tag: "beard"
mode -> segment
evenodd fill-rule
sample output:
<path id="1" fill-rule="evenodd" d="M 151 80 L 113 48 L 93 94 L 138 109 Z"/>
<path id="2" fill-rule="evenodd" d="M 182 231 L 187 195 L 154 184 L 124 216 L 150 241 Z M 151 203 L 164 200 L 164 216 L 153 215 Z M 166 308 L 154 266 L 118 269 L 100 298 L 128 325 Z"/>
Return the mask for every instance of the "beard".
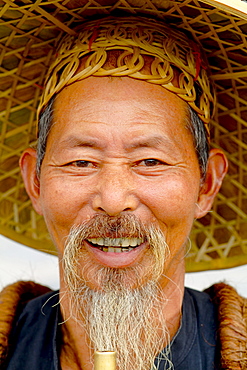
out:
<path id="1" fill-rule="evenodd" d="M 164 305 L 166 298 L 160 288 L 158 281 L 163 273 L 165 261 L 169 251 L 163 234 L 160 229 L 145 226 L 133 215 L 110 217 L 106 215 L 96 215 L 95 217 L 81 225 L 72 228 L 66 242 L 63 260 L 64 274 L 70 300 L 70 314 L 87 332 L 90 340 L 91 354 L 95 351 L 115 351 L 117 355 L 117 370 L 144 370 L 157 369 L 159 361 L 163 359 L 173 368 L 169 358 L 170 350 L 170 340 L 164 313 Z M 144 267 L 140 265 L 123 268 L 113 268 L 93 265 L 83 247 L 83 241 L 93 236 L 99 237 L 106 237 L 115 238 L 130 237 L 141 238 L 148 243 L 147 255 L 149 256 L 149 265 Z M 90 285 L 90 279 L 92 275 L 98 289 L 93 289 Z M 161 352 L 154 366 L 155 356 Z"/>

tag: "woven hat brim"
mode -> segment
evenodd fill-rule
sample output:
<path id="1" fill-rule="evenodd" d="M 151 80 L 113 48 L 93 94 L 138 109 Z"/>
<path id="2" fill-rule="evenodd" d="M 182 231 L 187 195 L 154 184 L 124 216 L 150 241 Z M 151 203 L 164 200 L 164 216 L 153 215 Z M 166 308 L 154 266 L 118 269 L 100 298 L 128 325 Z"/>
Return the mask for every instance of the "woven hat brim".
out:
<path id="1" fill-rule="evenodd" d="M 120 10 L 132 15 L 136 14 L 159 18 L 176 27 L 190 32 L 207 53 L 218 95 L 218 112 L 212 123 L 212 146 L 221 147 L 226 151 L 230 165 L 228 174 L 221 191 L 215 202 L 212 212 L 202 219 L 196 221 L 191 237 L 191 246 L 187 256 L 187 270 L 192 271 L 236 266 L 247 262 L 247 193 L 246 189 L 247 181 L 247 102 L 247 4 L 240 0 L 215 1 L 211 0 L 175 0 L 171 1 L 157 0 L 150 1 L 132 0 L 117 1 L 107 0 L 96 1 L 74 0 L 67 2 L 60 0 L 42 1 L 28 4 L 24 1 L 19 1 L 17 5 L 9 0 L 3 0 L 0 6 L 1 23 L 0 27 L 1 59 L 0 76 L 1 80 L 0 117 L 1 138 L 0 145 L 0 213 L 1 217 L 0 230 L 1 234 L 34 248 L 53 253 L 54 248 L 48 234 L 42 218 L 35 213 L 25 192 L 18 165 L 18 159 L 23 150 L 30 145 L 36 145 L 36 112 L 48 66 L 54 58 L 57 44 L 66 33 L 73 34 L 76 26 L 93 15 L 118 14 Z"/>

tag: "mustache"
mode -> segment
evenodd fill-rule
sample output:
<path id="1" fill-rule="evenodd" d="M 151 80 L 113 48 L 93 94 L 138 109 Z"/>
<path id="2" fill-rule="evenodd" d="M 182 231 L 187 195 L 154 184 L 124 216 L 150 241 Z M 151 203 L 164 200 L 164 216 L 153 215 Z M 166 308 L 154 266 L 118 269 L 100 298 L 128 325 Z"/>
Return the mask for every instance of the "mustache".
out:
<path id="1" fill-rule="evenodd" d="M 165 236 L 160 228 L 152 224 L 145 224 L 134 215 L 130 214 L 122 215 L 115 217 L 109 216 L 105 214 L 97 214 L 89 220 L 72 227 L 65 243 L 63 258 L 63 264 L 67 282 L 71 287 L 71 291 L 76 278 L 83 278 L 86 282 L 89 278 L 90 272 L 94 267 L 83 245 L 84 240 L 92 238 L 140 238 L 147 242 L 146 254 L 149 256 L 150 266 L 146 266 L 141 273 L 142 266 L 131 267 L 127 267 L 123 269 L 126 273 L 123 278 L 128 280 L 128 272 L 131 280 L 136 280 L 141 281 L 140 276 L 146 277 L 154 281 L 158 281 L 164 270 L 164 265 L 170 253 L 170 249 L 166 242 Z M 115 270 L 117 280 L 119 280 L 119 273 L 120 269 L 109 268 L 108 272 Z M 81 269 L 80 262 L 84 261 L 85 265 Z M 95 271 L 95 279 L 99 281 L 96 276 L 100 270 Z M 115 278 L 113 285 L 117 282 Z M 70 271 L 75 271 L 72 275 Z M 104 270 L 108 267 L 102 267 Z"/>
<path id="2" fill-rule="evenodd" d="M 122 238 L 126 237 L 131 238 L 141 238 L 148 239 L 147 227 L 134 215 L 130 214 L 115 216 L 111 216 L 104 214 L 97 214 L 90 219 L 91 220 L 86 221 L 81 224 L 73 226 L 71 229 L 70 235 L 76 233 L 78 238 L 80 239 L 108 237 L 111 238 Z"/>

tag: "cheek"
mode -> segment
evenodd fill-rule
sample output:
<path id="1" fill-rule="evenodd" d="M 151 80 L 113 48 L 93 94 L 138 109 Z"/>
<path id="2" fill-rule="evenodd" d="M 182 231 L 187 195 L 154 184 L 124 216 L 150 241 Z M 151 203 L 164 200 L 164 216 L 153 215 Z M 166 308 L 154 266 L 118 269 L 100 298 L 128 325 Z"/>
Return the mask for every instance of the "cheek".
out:
<path id="1" fill-rule="evenodd" d="M 178 235 L 186 238 L 190 232 L 194 219 L 199 189 L 199 184 L 196 182 L 173 178 L 162 182 L 153 188 L 146 186 L 144 198 L 146 199 L 146 204 L 152 212 L 155 218 L 158 222 L 160 226 L 168 238 L 170 234 L 178 232 Z"/>
<path id="2" fill-rule="evenodd" d="M 44 178 L 40 185 L 41 193 L 40 193 L 43 210 L 43 214 L 48 228 L 51 233 L 55 229 L 57 233 L 64 231 L 67 236 L 68 231 L 75 222 L 79 215 L 84 203 L 87 198 L 83 187 L 79 187 L 58 178 L 52 179 L 47 180 Z"/>

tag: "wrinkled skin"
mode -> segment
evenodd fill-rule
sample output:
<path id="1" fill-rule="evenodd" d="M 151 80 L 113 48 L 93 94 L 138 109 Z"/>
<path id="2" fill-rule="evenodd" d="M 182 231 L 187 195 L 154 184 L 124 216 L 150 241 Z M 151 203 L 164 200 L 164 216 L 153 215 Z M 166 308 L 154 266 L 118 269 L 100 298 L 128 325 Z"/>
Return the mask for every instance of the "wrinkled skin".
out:
<path id="1" fill-rule="evenodd" d="M 47 149 L 41 169 L 41 175 L 39 180 L 35 174 L 36 153 L 32 148 L 25 151 L 20 162 L 27 190 L 37 212 L 43 215 L 52 238 L 57 248 L 60 260 L 62 258 L 65 239 L 71 227 L 91 218 L 98 213 L 115 216 L 127 213 L 135 214 L 144 224 L 152 224 L 160 227 L 170 248 L 170 257 L 166 260 L 164 274 L 160 280 L 160 285 L 171 299 L 171 308 L 167 307 L 167 317 L 178 324 L 174 318 L 181 307 L 184 275 L 184 251 L 194 219 L 202 217 L 209 211 L 227 169 L 227 163 L 223 152 L 215 149 L 211 151 L 206 179 L 202 185 L 198 162 L 190 131 L 185 127 L 187 107 L 185 102 L 162 87 L 128 78 L 91 77 L 83 81 L 75 83 L 64 89 L 58 96 L 55 103 L 54 123 L 48 138 Z M 144 243 L 129 253 L 106 253 L 92 247 L 84 240 L 84 247 L 87 252 L 87 258 L 80 264 L 90 263 L 94 269 L 105 266 L 121 268 L 138 265 L 145 271 L 149 266 L 148 244 Z M 94 289 L 99 289 L 92 273 L 89 283 Z M 61 287 L 64 288 L 63 273 L 61 268 Z M 176 284 L 180 289 L 180 293 L 173 292 Z"/>

